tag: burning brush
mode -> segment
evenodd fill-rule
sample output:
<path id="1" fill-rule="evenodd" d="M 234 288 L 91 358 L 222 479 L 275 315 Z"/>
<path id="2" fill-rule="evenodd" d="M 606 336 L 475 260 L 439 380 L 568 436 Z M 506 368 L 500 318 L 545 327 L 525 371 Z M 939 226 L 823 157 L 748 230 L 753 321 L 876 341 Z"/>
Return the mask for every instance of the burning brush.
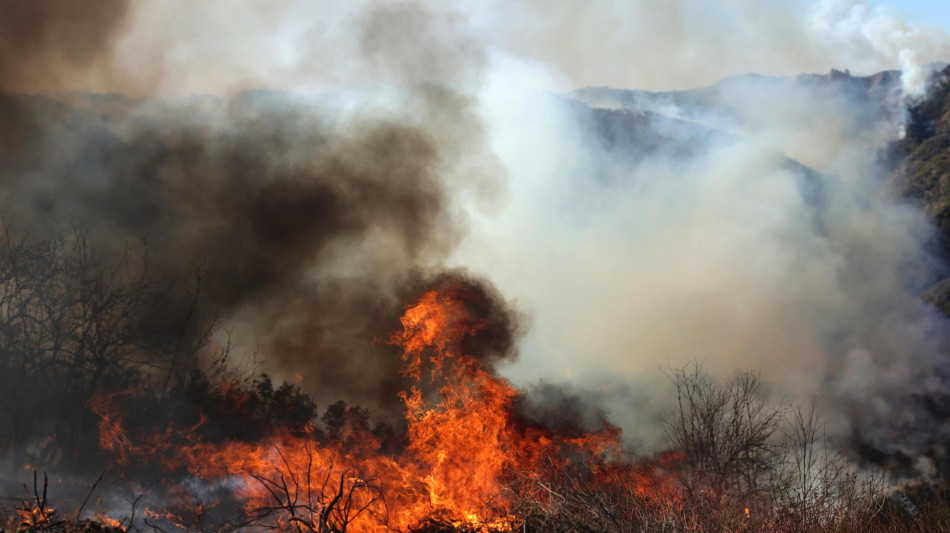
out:
<path id="1" fill-rule="evenodd" d="M 56 520 L 57 512 L 49 506 L 47 497 L 48 489 L 48 478 L 44 472 L 42 494 L 38 488 L 37 471 L 33 472 L 33 492 L 32 497 L 22 503 L 16 510 L 19 521 L 14 532 L 22 533 L 127 533 L 118 521 L 104 517 L 99 517 L 95 520 L 80 520 L 79 517 L 88 500 L 88 495 L 86 500 L 77 512 L 75 520 Z M 93 484 L 92 491 L 100 480 Z M 24 489 L 29 495 L 29 491 L 24 484 Z M 0 533 L 4 533 L 5 529 L 0 529 Z"/>
<path id="2" fill-rule="evenodd" d="M 17 509 L 17 513 L 20 519 L 18 531 L 41 531 L 49 528 L 53 521 L 56 511 L 48 506 L 47 494 L 48 486 L 48 478 L 44 473 L 44 479 L 42 495 L 39 494 L 37 483 L 37 472 L 33 471 L 33 495 L 31 500 L 26 501 Z M 24 490 L 29 494 L 28 488 L 24 485 Z"/>
<path id="3" fill-rule="evenodd" d="M 279 430 L 252 442 L 233 440 L 213 441 L 197 426 L 185 431 L 172 428 L 160 434 L 139 434 L 127 428 L 122 405 L 111 396 L 89 404 L 100 418 L 100 447 L 111 455 L 118 466 L 131 472 L 131 466 L 161 456 L 162 478 L 173 481 L 166 491 L 166 509 L 150 509 L 151 517 L 164 517 L 166 524 L 187 529 L 191 523 L 208 521 L 215 512 L 228 508 L 228 502 L 237 502 L 244 517 L 240 528 L 306 532 L 461 531 L 487 533 L 520 529 L 528 512 L 512 489 L 530 479 L 533 489 L 553 485 L 569 471 L 575 482 L 589 488 L 599 485 L 639 488 L 637 493 L 661 488 L 655 472 L 631 467 L 624 461 L 619 429 L 607 424 L 603 430 L 585 433 L 577 430 L 555 431 L 524 419 L 515 407 L 520 393 L 479 358 L 482 347 L 497 344 L 501 330 L 485 290 L 469 282 L 447 277 L 415 299 L 401 317 L 402 328 L 388 339 L 402 349 L 403 373 L 416 383 L 399 394 L 405 408 L 406 433 L 394 447 L 380 431 L 370 429 L 364 411 L 344 407 L 341 423 L 329 437 L 311 424 L 295 431 Z"/>

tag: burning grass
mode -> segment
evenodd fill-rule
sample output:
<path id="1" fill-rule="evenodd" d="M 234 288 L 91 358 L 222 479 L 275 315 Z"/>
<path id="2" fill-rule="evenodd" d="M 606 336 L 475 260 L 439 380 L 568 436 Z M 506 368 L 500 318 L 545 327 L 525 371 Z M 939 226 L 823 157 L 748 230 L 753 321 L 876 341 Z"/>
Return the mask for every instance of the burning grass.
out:
<path id="1" fill-rule="evenodd" d="M 206 485 L 228 486 L 228 497 L 241 503 L 246 526 L 309 531 L 387 531 L 432 530 L 439 527 L 465 531 L 509 531 L 523 523 L 510 489 L 519 477 L 543 483 L 545 476 L 557 476 L 570 469 L 587 478 L 588 484 L 624 483 L 641 491 L 663 488 L 650 471 L 628 467 L 618 428 L 608 425 L 600 432 L 555 431 L 527 422 L 514 408 L 519 392 L 468 351 L 479 339 L 493 336 L 491 321 L 473 314 L 484 295 L 453 279 L 420 296 L 402 316 L 402 329 L 388 339 L 401 348 L 405 374 L 417 383 L 400 394 L 405 410 L 405 435 L 388 451 L 383 431 L 371 431 L 364 413 L 358 409 L 342 408 L 342 419 L 327 436 L 311 424 L 278 430 L 256 441 L 207 440 L 202 433 L 203 420 L 189 429 L 170 425 L 162 432 L 133 434 L 128 428 L 125 395 L 97 396 L 89 405 L 99 418 L 100 447 L 124 470 L 152 462 L 150 458 L 160 458 L 161 475 L 180 480 L 186 477 Z M 177 501 L 160 512 L 181 525 L 197 510 Z"/>
<path id="2" fill-rule="evenodd" d="M 525 414 L 523 394 L 495 373 L 491 363 L 512 344 L 512 326 L 484 287 L 457 275 L 436 278 L 409 300 L 394 331 L 381 341 L 398 352 L 404 389 L 396 396 L 403 410 L 402 420 L 373 421 L 365 410 L 339 401 L 318 417 L 315 402 L 292 385 L 276 385 L 266 376 L 244 381 L 202 370 L 193 357 L 208 339 L 209 326 L 180 326 L 181 337 L 196 339 L 167 358 L 168 372 L 136 372 L 142 365 L 137 307 L 163 295 L 146 279 L 129 275 L 130 286 L 114 288 L 107 279 L 92 276 L 87 281 L 104 300 L 125 305 L 92 306 L 93 314 L 75 317 L 92 321 L 99 327 L 64 328 L 55 342 L 37 342 L 25 324 L 60 324 L 67 313 L 30 302 L 20 309 L 0 305 L 8 324 L 24 324 L 22 337 L 5 338 L 9 350 L 43 347 L 54 379 L 78 379 L 69 388 L 23 389 L 49 392 L 42 409 L 60 406 L 78 414 L 78 421 L 64 425 L 57 440 L 22 464 L 84 464 L 109 470 L 108 491 L 126 494 L 125 508 L 113 498 L 83 515 L 84 503 L 48 504 L 45 488 L 7 507 L 3 524 L 6 531 L 114 531 L 445 532 L 488 533 L 515 531 L 585 532 L 676 531 L 935 531 L 950 525 L 940 492 L 896 506 L 877 481 L 856 476 L 821 446 L 814 412 L 776 409 L 762 400 L 761 381 L 748 373 L 720 383 L 692 368 L 669 372 L 680 403 L 670 420 L 670 452 L 637 459 L 624 446 L 620 429 L 603 419 L 593 428 L 561 420 L 553 427 Z M 33 257 L 24 289 L 12 265 L 7 302 L 57 288 L 77 267 L 41 255 Z M 24 422 L 11 442 L 40 430 Z M 111 357 L 97 359 L 89 347 L 95 339 Z M 7 257 L 23 257 L 15 242 L 7 241 Z M 78 311 L 90 311 L 88 300 L 76 301 Z M 193 316 L 194 306 L 184 305 L 184 317 Z"/>

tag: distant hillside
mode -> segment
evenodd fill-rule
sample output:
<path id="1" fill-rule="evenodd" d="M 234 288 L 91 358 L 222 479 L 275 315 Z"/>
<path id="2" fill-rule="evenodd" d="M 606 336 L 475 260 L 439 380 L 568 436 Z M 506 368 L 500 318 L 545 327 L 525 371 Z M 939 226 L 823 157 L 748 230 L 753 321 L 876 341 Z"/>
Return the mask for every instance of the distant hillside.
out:
<path id="1" fill-rule="evenodd" d="M 939 245 L 945 255 L 950 255 L 950 66 L 934 74 L 927 96 L 908 107 L 908 117 L 903 138 L 890 144 L 887 149 L 884 158 L 893 171 L 890 184 L 895 193 L 920 205 L 934 221 L 939 231 Z M 927 294 L 928 299 L 950 314 L 950 277 L 935 285 Z"/>
<path id="2" fill-rule="evenodd" d="M 563 98 L 558 98 L 559 103 L 568 111 L 571 118 L 597 148 L 633 162 L 652 156 L 676 157 L 685 158 L 709 149 L 713 145 L 728 142 L 737 142 L 738 138 L 725 132 L 696 123 L 671 117 L 651 111 L 599 108 L 580 101 Z"/>
<path id="3" fill-rule="evenodd" d="M 586 88 L 570 93 L 572 97 L 593 107 L 634 112 L 652 112 L 695 123 L 745 138 L 822 172 L 852 179 L 877 173 L 879 169 L 873 163 L 876 154 L 898 137 L 904 118 L 904 98 L 899 71 L 884 71 L 868 76 L 855 76 L 846 71 L 833 70 L 824 75 L 808 74 L 791 77 L 774 77 L 748 74 L 729 77 L 711 86 L 685 91 L 654 92 L 605 88 Z"/>
<path id="4" fill-rule="evenodd" d="M 587 134 L 587 138 L 603 155 L 634 164 L 652 157 L 660 157 L 670 161 L 687 161 L 712 149 L 730 144 L 752 144 L 749 140 L 699 123 L 673 118 L 656 112 L 603 109 L 580 104 L 576 102 L 565 101 L 572 111 L 574 120 Z M 811 196 L 817 192 L 812 187 L 828 177 L 791 158 L 764 148 L 765 152 L 772 153 L 776 159 L 776 166 L 798 172 L 807 180 Z"/>
<path id="5" fill-rule="evenodd" d="M 824 75 L 808 74 L 791 77 L 775 77 L 747 74 L 728 77 L 711 86 L 683 91 L 657 92 L 615 89 L 604 87 L 589 87 L 572 92 L 572 97 L 596 107 L 619 108 L 632 110 L 675 111 L 687 118 L 694 118 L 703 114 L 712 113 L 742 121 L 751 104 L 755 104 L 755 100 L 765 103 L 778 95 L 786 98 L 789 92 L 802 96 L 840 99 L 866 108 L 868 120 L 879 118 L 880 113 L 889 113 L 893 106 L 889 105 L 901 97 L 900 71 L 893 70 L 880 72 L 869 76 L 853 76 L 847 71 L 833 70 Z"/>

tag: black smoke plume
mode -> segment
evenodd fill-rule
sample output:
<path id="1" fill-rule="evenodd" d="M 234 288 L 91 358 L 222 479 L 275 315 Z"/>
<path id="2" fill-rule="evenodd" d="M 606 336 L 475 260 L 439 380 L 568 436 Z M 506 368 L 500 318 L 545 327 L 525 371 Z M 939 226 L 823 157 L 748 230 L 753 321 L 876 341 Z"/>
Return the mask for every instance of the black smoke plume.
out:
<path id="1" fill-rule="evenodd" d="M 148 387 L 160 397 L 189 394 L 197 382 L 213 388 L 218 375 L 250 377 L 263 371 L 291 381 L 323 407 L 344 398 L 383 418 L 402 409 L 396 392 L 405 388 L 397 349 L 384 340 L 397 329 L 405 301 L 427 287 L 447 284 L 479 296 L 475 315 L 501 324 L 489 337 L 469 340 L 489 361 L 512 355 L 516 329 L 497 293 L 464 272 L 442 273 L 442 262 L 465 230 L 457 192 L 497 182 L 500 175 L 464 84 L 476 80 L 484 59 L 475 42 L 451 28 L 456 21 L 411 4 L 366 12 L 357 33 L 370 68 L 380 69 L 391 84 L 318 95 L 263 89 L 229 95 L 168 98 L 76 93 L 33 95 L 10 92 L 34 84 L 56 87 L 59 60 L 78 70 L 104 58 L 124 18 L 125 3 L 107 2 L 88 7 L 69 3 L 9 4 L 0 39 L 0 127 L 0 205 L 4 234 L 3 319 L 9 330 L 0 342 L 8 405 L 0 419 L 8 467 L 54 467 L 81 459 L 78 445 L 64 452 L 64 442 L 88 439 L 96 422 L 83 407 L 91 395 Z M 431 62 L 445 66 L 430 75 L 428 65 L 409 61 L 422 46 Z M 270 377 L 252 386 L 266 391 Z"/>

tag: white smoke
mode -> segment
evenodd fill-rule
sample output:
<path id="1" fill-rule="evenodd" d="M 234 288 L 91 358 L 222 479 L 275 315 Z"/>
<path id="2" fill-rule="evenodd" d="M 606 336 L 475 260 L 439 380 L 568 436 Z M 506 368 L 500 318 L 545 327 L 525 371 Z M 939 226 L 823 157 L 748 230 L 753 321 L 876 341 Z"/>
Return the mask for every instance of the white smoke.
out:
<path id="1" fill-rule="evenodd" d="M 505 370 L 517 382 L 568 381 L 596 388 L 614 417 L 649 443 L 656 442 L 656 418 L 665 385 L 659 367 L 702 361 L 706 369 L 723 376 L 739 369 L 757 371 L 788 399 L 826 398 L 825 412 L 836 418 L 830 432 L 845 434 L 858 428 L 866 438 L 905 445 L 937 435 L 918 408 L 907 407 L 906 395 L 940 387 L 923 379 L 941 366 L 948 321 L 918 297 L 931 276 L 933 227 L 920 211 L 880 195 L 880 174 L 872 172 L 879 135 L 864 136 L 845 97 L 832 109 L 827 99 L 785 98 L 791 91 L 764 96 L 752 79 L 743 90 L 758 118 L 744 129 L 751 141 L 737 138 L 697 146 L 693 154 L 654 154 L 636 162 L 628 158 L 635 145 L 604 153 L 599 129 L 579 118 L 575 108 L 559 99 L 531 91 L 514 96 L 503 80 L 515 68 L 509 59 L 481 96 L 496 149 L 511 175 L 506 205 L 495 215 L 474 215 L 470 234 L 453 261 L 487 276 L 532 317 L 520 362 Z M 786 153 L 815 154 L 847 178 L 817 176 L 755 142 L 764 139 Z M 687 138 L 696 124 L 662 121 L 663 134 Z M 820 122 L 805 135 L 794 135 L 794 125 Z M 649 115 L 630 115 L 639 128 L 648 128 Z M 852 406 L 875 405 L 875 411 L 856 415 Z M 893 435 L 896 427 L 924 429 Z"/>
<path id="2" fill-rule="evenodd" d="M 885 64 L 897 64 L 902 71 L 904 94 L 912 96 L 922 95 L 926 87 L 927 73 L 924 68 L 925 62 L 943 60 L 950 56 L 950 37 L 944 28 L 914 26 L 902 19 L 890 14 L 883 8 L 873 8 L 864 2 L 853 2 L 841 0 L 822 0 L 810 6 L 807 16 L 807 28 L 812 38 L 834 54 L 850 68 L 866 72 L 876 69 Z"/>

